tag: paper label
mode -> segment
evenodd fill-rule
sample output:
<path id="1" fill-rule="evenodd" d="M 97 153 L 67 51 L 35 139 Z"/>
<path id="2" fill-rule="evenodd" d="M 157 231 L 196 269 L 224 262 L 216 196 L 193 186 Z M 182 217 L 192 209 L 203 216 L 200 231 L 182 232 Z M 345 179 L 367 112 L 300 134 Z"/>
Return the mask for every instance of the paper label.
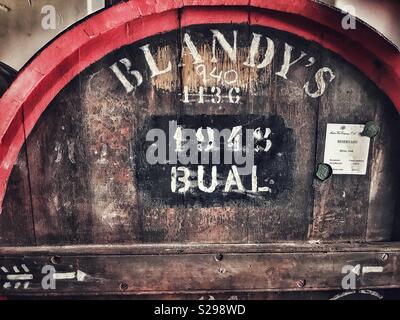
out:
<path id="1" fill-rule="evenodd" d="M 370 142 L 370 138 L 361 135 L 364 129 L 364 125 L 354 124 L 332 124 L 328 123 L 326 137 L 324 158 L 324 162 L 330 165 L 333 170 L 333 174 L 362 175 L 366 175 Z"/>

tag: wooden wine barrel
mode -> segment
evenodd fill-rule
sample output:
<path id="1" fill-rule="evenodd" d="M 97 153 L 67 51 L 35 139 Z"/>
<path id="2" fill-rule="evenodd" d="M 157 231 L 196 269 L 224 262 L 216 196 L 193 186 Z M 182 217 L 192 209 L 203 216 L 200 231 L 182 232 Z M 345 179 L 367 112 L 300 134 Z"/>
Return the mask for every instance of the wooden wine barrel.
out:
<path id="1" fill-rule="evenodd" d="M 395 88 L 400 84 L 400 62 L 397 50 L 359 22 L 359 28 L 346 32 L 339 27 L 340 14 L 319 4 L 303 0 L 285 8 L 276 1 L 253 1 L 249 6 L 247 0 L 225 5 L 224 1 L 173 2 L 163 5 L 156 2 L 130 1 L 110 8 L 71 29 L 47 47 L 21 73 L 0 101 L 2 151 L 0 155 L 5 194 L 0 219 L 0 293 L 6 295 L 155 294 L 329 290 L 341 290 L 345 265 L 361 265 L 356 288 L 397 288 L 400 284 L 398 270 L 398 229 L 400 178 L 399 166 L 400 98 Z M 58 273 L 57 290 L 44 285 L 42 279 L 50 269 Z M 33 275 L 16 282 L 9 279 L 13 272 Z"/>

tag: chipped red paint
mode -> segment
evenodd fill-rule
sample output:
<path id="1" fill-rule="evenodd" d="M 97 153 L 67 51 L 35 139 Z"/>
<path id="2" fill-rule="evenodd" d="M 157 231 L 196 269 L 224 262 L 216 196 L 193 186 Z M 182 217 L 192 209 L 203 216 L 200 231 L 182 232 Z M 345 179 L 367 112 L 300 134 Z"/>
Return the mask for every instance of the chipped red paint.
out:
<path id="1" fill-rule="evenodd" d="M 176 0 L 169 1 L 145 0 L 136 0 L 123 3 L 106 10 L 79 24 L 59 37 L 42 51 L 35 59 L 20 72 L 17 78 L 0 100 L 0 208 L 6 189 L 8 179 L 21 147 L 42 113 L 57 94 L 70 80 L 88 66 L 119 47 L 159 33 L 175 30 L 182 26 L 215 23 L 245 23 L 270 27 L 289 32 L 318 43 L 324 47 L 335 52 L 360 69 L 386 93 L 400 112 L 400 95 L 398 91 L 400 84 L 400 56 L 397 49 L 367 26 L 359 23 L 356 30 L 342 30 L 341 25 L 342 13 L 309 0 L 293 0 L 289 2 L 278 0 Z M 184 9 L 180 20 L 178 9 Z M 262 9 L 249 11 L 251 7 Z"/>

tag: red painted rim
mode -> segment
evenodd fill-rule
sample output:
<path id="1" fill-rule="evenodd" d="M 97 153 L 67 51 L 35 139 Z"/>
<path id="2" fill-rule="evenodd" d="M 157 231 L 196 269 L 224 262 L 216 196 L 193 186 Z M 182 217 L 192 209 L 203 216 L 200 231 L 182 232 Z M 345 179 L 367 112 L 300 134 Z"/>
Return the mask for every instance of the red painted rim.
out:
<path id="1" fill-rule="evenodd" d="M 0 209 L 5 194 L 10 173 L 25 140 L 43 112 L 58 93 L 78 74 L 90 65 L 112 51 L 126 45 L 159 33 L 171 31 L 187 25 L 218 23 L 244 23 L 270 27 L 289 32 L 316 42 L 340 55 L 363 72 L 384 92 L 390 97 L 396 107 L 400 112 L 400 55 L 396 48 L 366 25 L 359 23 L 356 30 L 345 30 L 341 28 L 342 13 L 309 0 L 293 0 L 289 2 L 278 0 L 174 0 L 161 2 L 157 0 L 136 0 L 119 4 L 88 19 L 62 35 L 40 53 L 19 75 L 0 100 Z M 248 11 L 252 7 L 266 10 Z M 184 9 L 179 20 L 178 9 Z"/>

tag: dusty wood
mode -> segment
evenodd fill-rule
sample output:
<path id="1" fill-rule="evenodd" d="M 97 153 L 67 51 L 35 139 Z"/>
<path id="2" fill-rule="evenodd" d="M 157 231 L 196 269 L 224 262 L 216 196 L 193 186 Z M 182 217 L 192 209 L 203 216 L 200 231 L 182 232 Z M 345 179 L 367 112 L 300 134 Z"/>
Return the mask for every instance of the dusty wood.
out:
<path id="1" fill-rule="evenodd" d="M 28 169 L 26 154 L 26 150 L 24 147 L 18 158 L 17 162 L 14 166 L 12 175 L 9 181 L 5 198 L 6 199 L 2 214 L 0 216 L 0 246 L 14 246 L 18 245 L 23 246 L 31 246 L 36 244 L 35 240 L 34 225 L 31 202 Z"/>
<path id="2" fill-rule="evenodd" d="M 293 150 L 287 149 L 279 155 L 288 165 L 291 175 L 290 179 L 284 181 L 285 192 L 267 206 L 263 208 L 252 208 L 249 219 L 249 241 L 262 242 L 273 240 L 290 240 L 307 238 L 308 227 L 312 213 L 312 186 L 315 163 L 315 152 L 316 122 L 319 100 L 308 97 L 305 92 L 303 86 L 321 66 L 322 62 L 319 58 L 319 48 L 310 43 L 306 43 L 301 39 L 272 30 L 252 27 L 251 32 L 265 35 L 262 40 L 258 64 L 264 58 L 267 51 L 267 43 L 265 36 L 271 37 L 275 44 L 275 55 L 271 64 L 264 69 L 260 69 L 251 79 L 250 108 L 253 112 L 263 114 L 275 114 L 283 118 L 292 135 L 291 140 L 283 142 L 288 145 L 294 144 Z M 292 60 L 297 59 L 303 50 L 307 55 L 297 64 L 290 68 L 286 80 L 276 74 L 281 70 L 284 59 L 283 55 L 286 43 L 294 47 L 292 54 Z M 311 56 L 315 58 L 316 62 L 312 67 L 306 67 Z"/>
<path id="3" fill-rule="evenodd" d="M 322 182 L 316 180 L 314 184 L 315 191 L 314 198 L 314 219 L 310 235 L 311 238 L 318 239 L 345 240 L 349 239 L 366 241 L 366 239 L 371 180 L 378 166 L 371 165 L 380 159 L 373 157 L 372 144 L 369 151 L 367 175 L 333 175 L 329 180 Z M 353 67 L 341 59 L 327 52 L 323 52 L 323 58 L 326 65 L 330 65 L 336 71 L 334 80 L 329 91 L 321 99 L 318 120 L 317 163 L 323 163 L 327 123 L 360 124 L 364 124 L 375 118 L 377 106 L 383 97 L 374 84 L 366 78 Z M 378 215 L 386 213 L 374 211 Z"/>
<path id="4" fill-rule="evenodd" d="M 85 137 L 86 133 L 82 122 L 84 118 L 79 96 L 74 94 L 79 88 L 79 82 L 75 80 L 70 85 L 53 103 L 46 111 L 27 140 L 26 145 L 28 156 L 36 239 L 38 244 L 57 244 L 70 243 L 74 244 L 91 242 L 92 236 L 91 210 L 89 180 L 90 172 L 87 160 L 87 141 Z"/>
<path id="5" fill-rule="evenodd" d="M 205 26 L 182 28 L 181 33 L 182 68 L 181 73 L 182 80 L 181 93 L 186 86 L 189 93 L 189 103 L 182 102 L 180 115 L 238 115 L 247 113 L 247 103 L 249 74 L 248 69 L 243 64 L 246 58 L 246 49 L 249 28 L 246 24 L 232 28 L 228 26 L 218 25 L 211 26 Z M 216 206 L 211 206 L 204 203 L 192 208 L 186 208 L 183 202 L 183 208 L 178 208 L 175 212 L 176 216 L 170 218 L 180 221 L 182 236 L 189 241 L 194 242 L 221 243 L 239 243 L 247 241 L 247 221 L 248 211 L 239 203 L 222 201 Z M 228 43 L 232 46 L 234 37 L 234 30 L 237 30 L 237 49 L 236 62 L 232 61 L 220 45 L 216 45 L 216 53 L 217 63 L 212 63 L 212 29 L 216 29 L 225 35 Z M 193 59 L 184 41 L 184 33 L 189 35 L 198 49 L 199 53 L 203 59 L 203 63 L 193 65 Z M 238 87 L 241 93 L 241 101 L 237 104 L 229 103 L 227 98 L 228 92 L 232 87 Z M 212 103 L 212 87 L 221 89 L 222 103 Z M 238 73 L 238 80 L 233 84 L 228 84 L 224 79 L 224 75 L 233 71 Z M 200 103 L 199 90 L 204 90 L 205 97 L 204 102 Z M 215 75 L 222 75 L 223 80 L 218 79 Z M 188 14 L 183 10 L 182 15 Z M 200 121 L 198 126 L 203 126 Z"/>
<path id="6" fill-rule="evenodd" d="M 19 294 L 44 293 L 48 295 L 73 294 L 77 295 L 98 293 L 107 294 L 131 293 L 138 294 L 193 292 L 227 292 L 242 291 L 246 292 L 259 291 L 296 291 L 340 289 L 343 277 L 342 268 L 346 265 L 365 267 L 382 267 L 381 273 L 361 273 L 357 278 L 357 288 L 400 288 L 400 278 L 397 271 L 400 253 L 398 249 L 394 252 L 390 253 L 387 260 L 383 261 L 380 253 L 349 252 L 275 253 L 229 253 L 224 255 L 222 261 L 216 261 L 213 254 L 202 254 L 144 255 L 107 255 L 103 256 L 83 255 L 68 255 L 59 257 L 54 267 L 58 273 L 84 272 L 80 279 L 58 280 L 56 289 L 51 291 L 43 290 L 41 285 L 43 276 L 41 271 L 43 266 L 51 263 L 51 251 L 44 255 L 38 254 L 1 256 L 1 265 L 11 270 L 12 266 L 24 264 L 33 276 L 27 289 L 0 288 L 2 294 Z M 298 286 L 299 280 L 305 280 L 303 288 Z M 4 271 L 0 277 L 5 278 Z"/>
<path id="7" fill-rule="evenodd" d="M 294 242 L 282 242 L 259 244 L 186 244 L 179 243 L 163 244 L 143 244 L 121 245 L 116 244 L 110 245 L 75 245 L 53 246 L 13 247 L 2 247 L 0 250 L 0 256 L 37 255 L 94 255 L 165 255 L 188 254 L 197 254 L 206 253 L 210 254 L 239 253 L 308 253 L 318 252 L 322 253 L 331 252 L 353 252 L 376 253 L 382 252 L 387 253 L 394 253 L 400 251 L 400 242 L 385 242 L 367 243 L 363 242 L 349 243 L 332 242 L 328 243 L 324 243 L 304 241 L 296 241 Z"/>
<path id="8" fill-rule="evenodd" d="M 374 120 L 380 127 L 380 134 L 373 139 L 373 147 L 371 171 L 371 179 L 369 195 L 368 217 L 366 239 L 368 241 L 386 241 L 395 237 L 394 233 L 398 233 L 400 229 L 394 223 L 400 215 L 400 202 L 399 198 L 400 192 L 400 168 L 399 164 L 400 154 L 400 145 L 397 140 L 400 135 L 400 116 L 395 110 L 389 107 L 391 104 L 390 99 L 380 99 L 377 105 L 377 112 Z"/>

